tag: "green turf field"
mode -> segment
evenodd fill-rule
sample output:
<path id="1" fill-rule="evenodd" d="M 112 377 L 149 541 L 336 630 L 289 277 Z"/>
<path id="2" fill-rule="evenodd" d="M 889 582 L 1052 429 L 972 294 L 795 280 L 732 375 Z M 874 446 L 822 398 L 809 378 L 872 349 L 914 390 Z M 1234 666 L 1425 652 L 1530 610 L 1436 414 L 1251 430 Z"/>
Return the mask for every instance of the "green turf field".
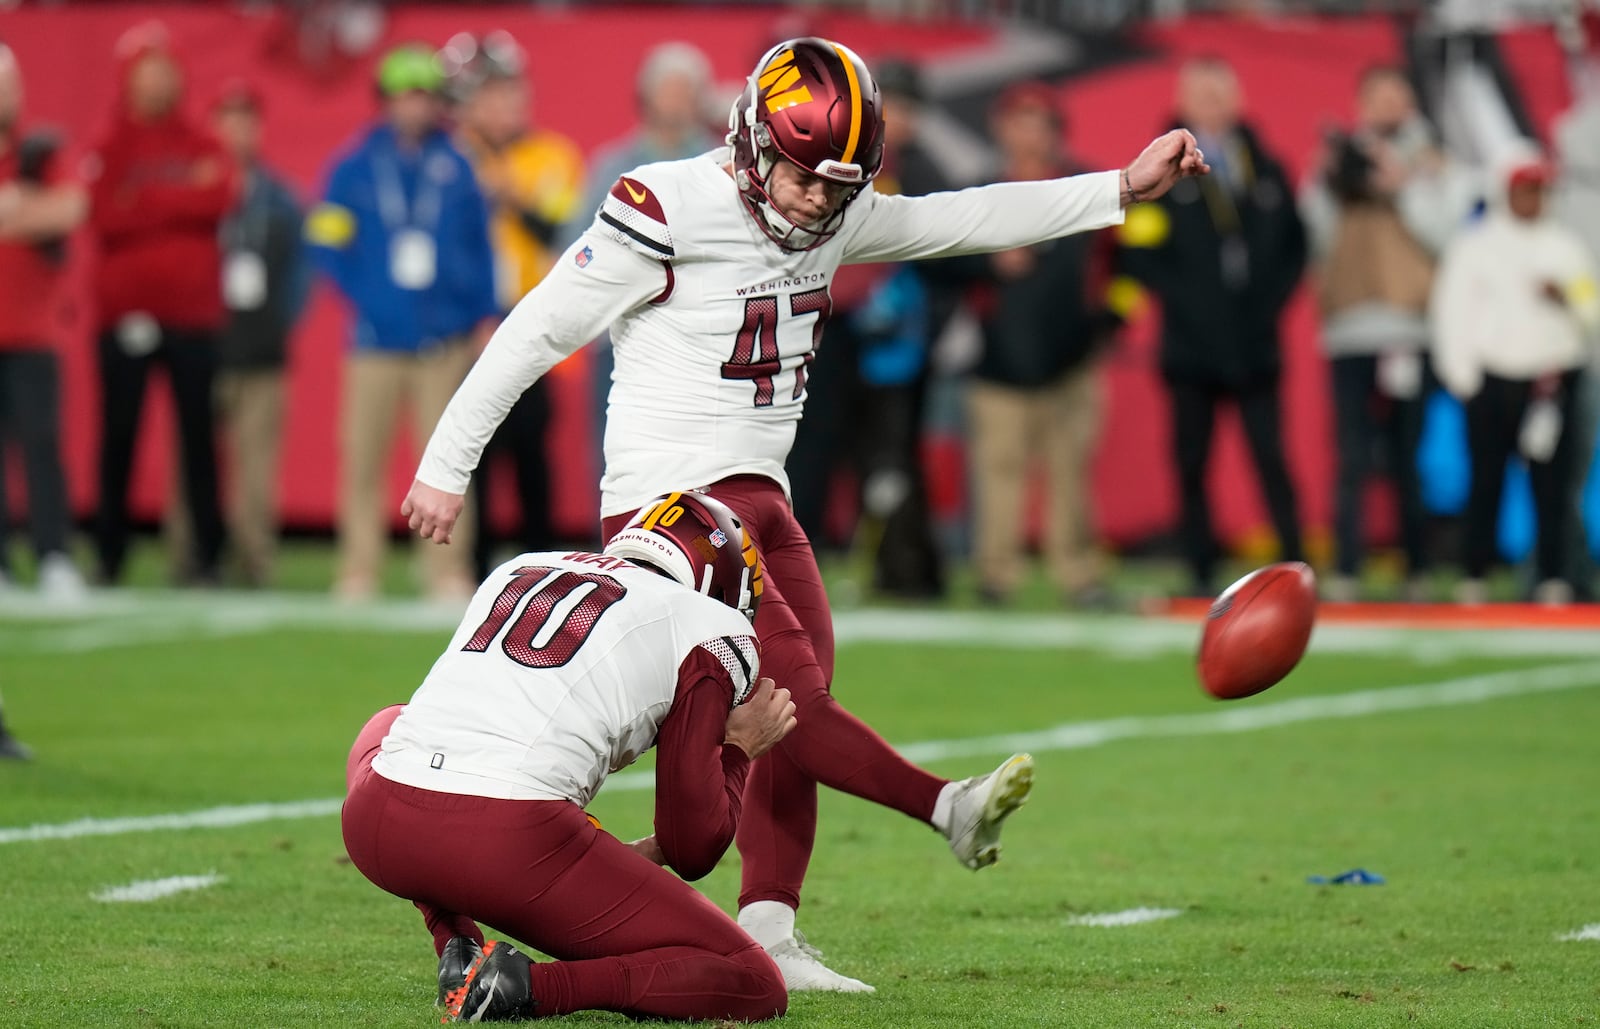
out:
<path id="1" fill-rule="evenodd" d="M 838 969 L 878 985 L 875 997 L 797 996 L 787 1022 L 797 1026 L 1565 1026 L 1600 1022 L 1600 942 L 1557 939 L 1600 920 L 1600 641 L 1566 637 L 1326 632 L 1292 679 L 1257 699 L 1224 706 L 1200 697 L 1189 672 L 1193 627 L 1113 618 L 861 611 L 843 613 L 836 693 L 877 727 L 951 777 L 992 768 L 1018 733 L 1039 759 L 1034 799 L 1007 827 L 1005 859 L 977 875 L 960 868 L 929 829 L 850 798 L 827 794 L 801 927 Z M 368 713 L 408 694 L 448 635 L 448 614 L 402 604 L 349 614 L 316 597 L 125 595 L 82 617 L 12 608 L 0 621 L 0 686 L 10 721 L 39 754 L 32 765 L 0 765 L 0 1025 L 434 1025 L 431 943 L 410 905 L 377 891 L 343 860 L 335 810 L 348 743 Z M 213 829 L 104 824 L 106 820 L 312 801 L 272 819 Z M 650 795 L 626 772 L 602 793 L 593 811 L 624 839 L 647 833 Z M 140 881 L 211 874 L 216 885 L 144 903 L 103 903 L 96 892 Z M 1168 920 L 1118 927 L 1073 925 L 1073 917 L 1143 908 L 1179 910 Z M 1361 866 L 1388 877 L 1384 886 L 1311 886 L 1305 878 Z M 726 908 L 738 887 L 733 853 L 702 886 Z M 625 1024 L 620 1015 L 569 1018 L 576 1025 Z"/>

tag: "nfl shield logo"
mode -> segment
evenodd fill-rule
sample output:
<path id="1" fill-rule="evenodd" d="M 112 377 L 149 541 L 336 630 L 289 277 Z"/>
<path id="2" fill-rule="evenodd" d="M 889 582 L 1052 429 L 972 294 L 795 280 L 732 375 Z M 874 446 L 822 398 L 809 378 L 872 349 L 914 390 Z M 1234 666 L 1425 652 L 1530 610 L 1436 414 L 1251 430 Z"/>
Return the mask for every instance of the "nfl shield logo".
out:
<path id="1" fill-rule="evenodd" d="M 714 547 L 721 549 L 727 542 L 727 536 L 719 529 L 713 529 L 708 538 Z"/>
<path id="2" fill-rule="evenodd" d="M 585 245 L 575 256 L 575 262 L 578 267 L 583 268 L 589 264 L 593 257 L 592 249 Z"/>

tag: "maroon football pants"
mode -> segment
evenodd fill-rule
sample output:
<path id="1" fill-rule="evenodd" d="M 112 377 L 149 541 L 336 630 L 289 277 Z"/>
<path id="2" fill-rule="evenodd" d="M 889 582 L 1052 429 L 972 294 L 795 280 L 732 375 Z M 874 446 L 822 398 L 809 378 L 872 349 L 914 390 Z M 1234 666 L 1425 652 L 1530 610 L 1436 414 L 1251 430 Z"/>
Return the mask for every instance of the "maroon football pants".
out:
<path id="1" fill-rule="evenodd" d="M 345 846 L 355 866 L 378 887 L 415 903 L 434 938 L 436 953 L 455 935 L 484 940 L 476 922 L 485 922 L 558 960 L 531 964 L 532 990 L 540 1017 L 591 1009 L 678 1019 L 760 1020 L 784 1014 L 787 1000 L 783 979 L 767 954 L 724 913 L 690 886 L 593 826 L 579 807 L 565 801 L 511 801 L 427 791 L 391 782 L 374 772 L 370 765 L 401 706 L 393 706 L 375 714 L 358 736 L 347 765 L 348 794 L 341 814 Z"/>
<path id="2" fill-rule="evenodd" d="M 722 480 L 706 490 L 740 516 L 762 559 L 766 583 L 754 625 L 762 647 L 761 674 L 790 691 L 796 706 L 797 726 L 777 747 L 753 763 L 745 789 L 743 810 L 736 839 L 742 861 L 741 905 L 770 899 L 796 907 L 815 840 L 818 783 L 887 806 L 927 823 L 945 781 L 913 765 L 830 695 L 834 661 L 832 616 L 811 545 L 778 483 L 761 475 L 741 475 Z M 608 540 L 632 518 L 624 514 L 603 520 L 603 536 Z"/>

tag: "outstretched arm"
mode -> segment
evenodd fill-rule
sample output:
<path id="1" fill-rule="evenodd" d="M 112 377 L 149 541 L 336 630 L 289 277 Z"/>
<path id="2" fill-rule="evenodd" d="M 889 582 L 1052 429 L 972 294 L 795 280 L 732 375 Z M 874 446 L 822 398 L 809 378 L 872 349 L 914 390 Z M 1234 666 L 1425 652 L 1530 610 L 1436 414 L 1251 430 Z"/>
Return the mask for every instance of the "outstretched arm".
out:
<path id="1" fill-rule="evenodd" d="M 1124 169 L 1035 182 L 1010 182 L 918 197 L 883 196 L 871 191 L 862 198 L 866 210 L 846 244 L 845 263 L 911 260 L 1005 250 L 1121 223 L 1123 207 L 1164 195 L 1180 178 L 1209 172 L 1192 134 L 1179 128 L 1155 140 Z"/>
<path id="2" fill-rule="evenodd" d="M 520 301 L 494 333 L 485 350 L 451 400 L 429 440 L 412 487 L 400 511 L 422 538 L 446 544 L 463 505 L 464 493 L 488 440 L 524 391 L 553 366 L 599 334 L 620 316 L 660 293 L 664 282 L 663 262 L 648 259 L 598 233 L 589 232 L 558 260 L 552 272 Z"/>

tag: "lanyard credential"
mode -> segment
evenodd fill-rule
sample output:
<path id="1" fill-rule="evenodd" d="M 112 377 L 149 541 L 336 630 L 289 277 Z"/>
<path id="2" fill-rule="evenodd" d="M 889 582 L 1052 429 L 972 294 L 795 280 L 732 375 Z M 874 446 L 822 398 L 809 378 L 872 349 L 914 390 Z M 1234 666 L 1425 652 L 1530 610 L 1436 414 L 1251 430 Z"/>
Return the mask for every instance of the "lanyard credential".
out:
<path id="1" fill-rule="evenodd" d="M 429 174 L 429 162 L 438 158 L 424 155 L 418 169 L 419 180 L 415 208 L 408 211 L 397 165 L 392 157 L 386 154 L 372 156 L 379 211 L 389 235 L 390 275 L 395 284 L 404 289 L 416 291 L 429 289 L 435 281 L 437 262 L 435 237 L 442 206 L 441 177 Z"/>
<path id="2" fill-rule="evenodd" d="M 265 256 L 269 238 L 269 213 L 263 185 L 254 173 L 248 176 L 244 197 L 239 207 L 219 228 L 223 250 L 222 275 L 222 295 L 228 309 L 236 312 L 253 311 L 263 307 L 267 302 L 269 290 L 269 274 Z"/>
<path id="3" fill-rule="evenodd" d="M 401 182 L 397 161 L 389 154 L 375 154 L 372 159 L 379 211 L 386 228 L 392 234 L 406 228 L 418 229 L 432 234 L 437 227 L 442 204 L 442 192 L 439 178 L 428 173 L 432 156 L 425 154 L 419 159 L 417 197 L 414 210 L 409 210 Z"/>

